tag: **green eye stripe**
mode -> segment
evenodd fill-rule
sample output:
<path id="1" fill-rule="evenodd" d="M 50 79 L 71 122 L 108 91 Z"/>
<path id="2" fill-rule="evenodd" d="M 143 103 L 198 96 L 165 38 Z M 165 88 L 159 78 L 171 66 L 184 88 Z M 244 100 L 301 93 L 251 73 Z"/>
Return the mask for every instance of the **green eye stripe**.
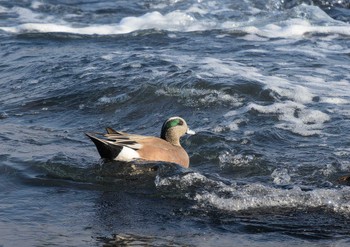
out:
<path id="1" fill-rule="evenodd" d="M 168 129 L 172 127 L 174 127 L 180 124 L 180 119 L 175 119 L 170 121 L 166 124 L 166 128 Z"/>

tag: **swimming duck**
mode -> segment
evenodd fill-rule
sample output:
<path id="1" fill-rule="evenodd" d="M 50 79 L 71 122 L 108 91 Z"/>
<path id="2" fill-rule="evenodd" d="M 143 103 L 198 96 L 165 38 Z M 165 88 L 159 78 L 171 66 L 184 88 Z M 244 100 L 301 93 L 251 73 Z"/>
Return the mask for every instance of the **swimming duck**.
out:
<path id="1" fill-rule="evenodd" d="M 136 160 L 151 161 L 155 161 L 175 163 L 183 167 L 188 168 L 189 166 L 189 157 L 187 153 L 180 144 L 180 139 L 183 135 L 188 134 L 192 135 L 196 133 L 189 129 L 185 120 L 180 117 L 171 117 L 165 121 L 162 127 L 160 138 L 151 136 L 147 136 L 124 133 L 124 132 L 117 131 L 109 127 L 106 128 L 107 134 L 95 133 L 86 133 L 87 136 L 93 141 L 96 146 L 101 158 L 119 161 L 127 161 L 125 162 Z M 103 135 L 103 139 L 97 137 L 94 135 Z"/>

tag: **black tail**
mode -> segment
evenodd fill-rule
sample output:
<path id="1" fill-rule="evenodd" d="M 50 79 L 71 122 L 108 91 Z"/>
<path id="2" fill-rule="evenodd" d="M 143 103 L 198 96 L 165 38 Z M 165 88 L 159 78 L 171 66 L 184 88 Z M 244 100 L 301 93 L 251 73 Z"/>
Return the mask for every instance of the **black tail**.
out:
<path id="1" fill-rule="evenodd" d="M 123 147 L 121 146 L 113 145 L 109 143 L 102 139 L 100 139 L 94 136 L 93 134 L 89 133 L 84 133 L 94 142 L 101 157 L 102 158 L 112 160 L 116 158 L 119 154 L 121 151 Z"/>

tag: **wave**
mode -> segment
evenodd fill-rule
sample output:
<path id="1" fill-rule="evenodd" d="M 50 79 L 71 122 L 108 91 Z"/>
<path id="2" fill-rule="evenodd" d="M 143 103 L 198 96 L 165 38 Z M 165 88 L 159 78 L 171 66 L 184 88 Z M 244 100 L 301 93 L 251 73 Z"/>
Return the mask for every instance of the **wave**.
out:
<path id="1" fill-rule="evenodd" d="M 0 26 L 0 30 L 5 32 L 17 34 L 30 33 L 66 33 L 84 35 L 115 35 L 126 34 L 138 31 L 147 30 L 161 30 L 171 32 L 192 32 L 216 30 L 222 30 L 226 32 L 237 32 L 269 38 L 298 38 L 307 34 L 340 35 L 350 36 L 350 29 L 348 23 L 334 20 L 322 10 L 318 7 L 301 4 L 289 10 L 285 10 L 270 14 L 270 12 L 256 9 L 251 6 L 239 12 L 231 7 L 224 5 L 218 3 L 219 7 L 212 7 L 208 4 L 204 5 L 193 4 L 186 9 L 173 9 L 165 13 L 161 13 L 163 10 L 156 9 L 139 16 L 130 16 L 122 18 L 118 23 L 109 23 L 105 24 L 91 23 L 82 24 L 72 21 L 68 21 L 61 17 L 52 16 L 21 7 L 5 8 L 0 9 L 0 13 L 11 13 L 16 16 L 17 25 Z"/>
<path id="2" fill-rule="evenodd" d="M 242 185 L 238 184 L 211 178 L 196 172 L 191 173 L 181 174 L 167 177 L 157 176 L 156 183 L 157 188 L 162 191 L 166 191 L 170 194 L 184 197 L 196 202 L 196 207 L 229 212 L 251 211 L 257 209 L 286 208 L 302 210 L 313 209 L 331 210 L 336 213 L 350 215 L 350 187 L 336 188 L 321 188 L 310 190 L 304 190 L 298 186 L 294 186 L 290 188 L 274 187 L 257 183 L 246 184 Z M 276 183 L 290 181 L 290 178 L 285 171 L 277 171 L 271 175 Z"/>

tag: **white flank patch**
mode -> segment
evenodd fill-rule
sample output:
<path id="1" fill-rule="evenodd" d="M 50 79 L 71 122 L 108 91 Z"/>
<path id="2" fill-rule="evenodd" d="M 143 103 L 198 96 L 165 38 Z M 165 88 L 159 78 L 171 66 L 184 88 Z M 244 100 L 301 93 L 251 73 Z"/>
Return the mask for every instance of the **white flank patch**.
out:
<path id="1" fill-rule="evenodd" d="M 124 146 L 119 154 L 114 160 L 121 161 L 132 161 L 132 160 L 140 158 L 139 154 L 133 149 Z"/>

